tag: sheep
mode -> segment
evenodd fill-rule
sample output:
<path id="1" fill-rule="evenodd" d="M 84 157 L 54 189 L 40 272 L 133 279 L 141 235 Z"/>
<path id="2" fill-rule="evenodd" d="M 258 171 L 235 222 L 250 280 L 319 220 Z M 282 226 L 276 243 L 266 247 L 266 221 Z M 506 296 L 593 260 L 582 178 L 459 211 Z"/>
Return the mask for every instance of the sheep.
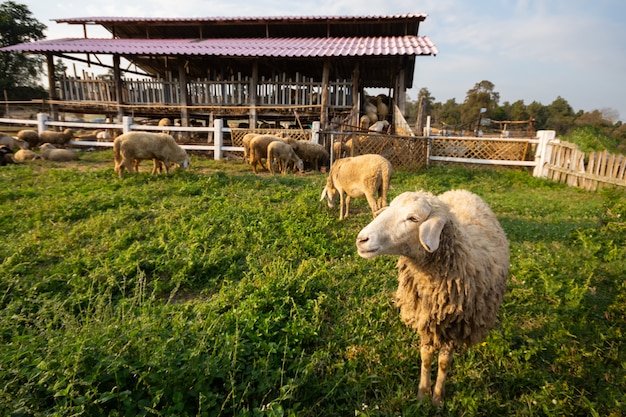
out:
<path id="1" fill-rule="evenodd" d="M 16 162 L 23 162 L 38 159 L 42 159 L 42 156 L 37 154 L 34 152 L 28 149 L 19 149 L 13 156 L 13 160 Z"/>
<path id="2" fill-rule="evenodd" d="M 10 154 L 13 154 L 13 150 L 7 146 L 5 145 L 0 145 L 0 166 L 3 166 L 7 164 L 14 163 L 13 159 L 12 159 Z"/>
<path id="3" fill-rule="evenodd" d="M 17 138 L 24 141 L 28 144 L 30 148 L 34 148 L 38 146 L 40 139 L 38 132 L 34 130 L 24 129 L 25 130 L 20 130 L 17 134 Z"/>
<path id="4" fill-rule="evenodd" d="M 269 143 L 267 149 L 267 160 L 270 173 L 274 176 L 274 167 L 275 165 L 274 160 L 278 165 L 281 173 L 285 174 L 289 165 L 293 164 L 299 171 L 303 171 L 304 167 L 303 161 L 299 158 L 290 144 L 280 141 L 274 141 Z"/>
<path id="5" fill-rule="evenodd" d="M 267 169 L 263 164 L 262 159 L 267 157 L 267 148 L 270 143 L 276 141 L 280 141 L 285 143 L 283 139 L 279 137 L 271 135 L 257 135 L 250 141 L 249 158 L 249 162 L 252 167 L 255 174 L 257 174 L 257 163 L 259 163 L 263 169 Z"/>
<path id="6" fill-rule="evenodd" d="M 443 406 L 445 381 L 455 350 L 473 345 L 483 340 L 496 321 L 496 314 L 504 296 L 509 267 L 509 247 L 506 235 L 488 205 L 477 195 L 465 190 L 452 190 L 437 197 L 425 191 L 401 193 L 369 224 L 358 233 L 356 243 L 358 254 L 365 259 L 385 254 L 400 256 L 397 266 L 399 283 L 395 298 L 403 322 L 418 331 L 420 337 L 421 373 L 417 397 L 420 401 L 431 395 L 431 402 L 438 407 Z M 436 350 L 439 350 L 438 371 L 432 397 L 430 370 Z"/>
<path id="7" fill-rule="evenodd" d="M 386 120 L 379 120 L 373 124 L 368 128 L 368 132 L 371 133 L 379 133 L 384 132 L 388 133 L 388 130 L 390 126 L 390 123 Z"/>
<path id="8" fill-rule="evenodd" d="M 19 148 L 22 149 L 26 148 L 29 146 L 27 142 L 23 140 L 4 134 L 0 135 L 0 145 L 5 145 L 11 149 Z"/>
<path id="9" fill-rule="evenodd" d="M 389 98 L 387 95 L 383 94 L 379 94 L 376 98 L 376 104 L 377 114 L 378 120 L 386 120 L 389 114 L 389 108 L 388 101 L 389 103 Z"/>
<path id="10" fill-rule="evenodd" d="M 316 171 L 319 171 L 321 166 L 326 165 L 329 160 L 329 152 L 321 145 L 305 140 L 298 140 L 291 143 L 296 153 L 303 161 L 313 165 Z"/>
<path id="11" fill-rule="evenodd" d="M 65 162 L 78 160 L 76 153 L 71 150 L 67 149 L 60 149 L 56 148 L 53 144 L 48 143 L 44 143 L 40 146 L 41 152 L 41 156 L 46 160 L 58 162 Z"/>
<path id="12" fill-rule="evenodd" d="M 171 163 L 177 164 L 183 169 L 187 169 L 190 163 L 189 157 L 184 149 L 177 144 L 172 136 L 163 133 L 141 132 L 136 131 L 126 133 L 119 136 L 114 140 L 114 160 L 115 164 L 114 169 L 120 178 L 123 178 L 125 168 L 130 172 L 135 171 L 134 160 L 152 159 L 154 163 L 152 174 L 156 174 L 159 161 L 163 163 L 164 168 L 169 174 L 169 168 Z"/>
<path id="13" fill-rule="evenodd" d="M 159 126 L 161 127 L 172 126 L 172 120 L 168 118 L 163 118 L 159 120 L 158 125 Z M 168 134 L 172 133 L 168 130 L 163 130 L 162 133 L 170 135 Z"/>
<path id="14" fill-rule="evenodd" d="M 382 156 L 374 154 L 367 154 L 358 156 L 339 159 L 334 162 L 330 170 L 325 187 L 321 195 L 320 202 L 326 197 L 330 208 L 334 207 L 335 196 L 339 192 L 340 200 L 339 220 L 347 218 L 349 214 L 349 204 L 351 198 L 357 198 L 365 196 L 374 217 L 377 211 L 387 205 L 387 194 L 389 189 L 392 172 L 392 164 Z M 344 203 L 344 192 L 346 195 Z"/>
<path id="15" fill-rule="evenodd" d="M 74 130 L 67 128 L 63 132 L 49 131 L 44 131 L 39 134 L 39 141 L 45 143 L 57 145 L 64 145 L 74 138 Z"/>
<path id="16" fill-rule="evenodd" d="M 242 143 L 244 150 L 244 160 L 249 160 L 250 146 L 250 141 L 255 137 L 261 135 L 257 133 L 247 133 L 242 139 Z"/>

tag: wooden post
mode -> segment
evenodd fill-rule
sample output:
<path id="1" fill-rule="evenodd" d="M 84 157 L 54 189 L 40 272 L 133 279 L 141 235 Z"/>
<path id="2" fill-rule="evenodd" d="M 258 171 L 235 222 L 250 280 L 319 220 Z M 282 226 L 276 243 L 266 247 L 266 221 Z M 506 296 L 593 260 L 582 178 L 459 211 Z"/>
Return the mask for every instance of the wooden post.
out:
<path id="1" fill-rule="evenodd" d="M 356 62 L 352 74 L 352 107 L 350 119 L 349 124 L 352 126 L 359 126 L 360 110 L 359 90 L 360 82 L 360 69 L 359 64 L 360 63 Z"/>
<path id="2" fill-rule="evenodd" d="M 117 105 L 117 112 L 118 120 L 122 120 L 124 116 L 123 103 L 124 105 L 123 94 L 123 87 L 120 66 L 120 56 L 116 54 L 113 57 L 113 66 L 114 76 L 115 90 Z"/>
<path id="3" fill-rule="evenodd" d="M 330 63 L 327 59 L 324 63 L 322 77 L 322 84 L 321 107 L 320 122 L 322 130 L 327 130 L 328 126 L 328 99 L 329 89 L 330 67 Z"/>
<path id="4" fill-rule="evenodd" d="M 258 116 L 256 107 L 257 105 L 257 92 L 259 72 L 258 71 L 258 61 L 254 60 L 252 67 L 252 71 L 249 88 L 250 88 L 249 97 L 250 102 L 249 121 L 249 128 L 257 128 Z"/>
<path id="5" fill-rule="evenodd" d="M 405 69 L 401 68 L 397 76 L 397 80 L 396 87 L 397 91 L 396 92 L 396 104 L 403 115 L 405 115 L 406 105 L 406 92 L 405 73 Z"/>
<path id="6" fill-rule="evenodd" d="M 178 60 L 179 84 L 180 94 L 181 116 L 181 126 L 185 127 L 189 127 L 189 120 L 188 107 L 189 103 L 187 87 L 187 83 L 185 63 L 181 57 Z"/>
<path id="7" fill-rule="evenodd" d="M 213 124 L 214 128 L 214 160 L 220 160 L 222 157 L 223 135 L 223 119 L 215 119 Z"/>
<path id="8" fill-rule="evenodd" d="M 49 87 L 49 97 L 51 101 L 50 109 L 52 120 L 58 120 L 58 107 L 55 101 L 58 100 L 58 96 L 56 86 L 56 77 L 54 69 L 54 55 L 50 54 L 46 54 L 47 62 L 48 81 Z"/>

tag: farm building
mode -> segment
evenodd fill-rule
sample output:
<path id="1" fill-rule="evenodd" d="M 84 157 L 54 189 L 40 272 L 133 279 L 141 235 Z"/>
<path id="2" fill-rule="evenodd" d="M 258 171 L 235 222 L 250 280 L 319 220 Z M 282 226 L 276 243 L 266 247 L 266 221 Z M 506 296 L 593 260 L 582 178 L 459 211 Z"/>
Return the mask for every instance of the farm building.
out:
<path id="1" fill-rule="evenodd" d="M 390 16 L 347 17 L 270 17 L 144 18 L 100 17 L 55 19 L 56 24 L 83 25 L 84 38 L 50 39 L 4 47 L 0 51 L 43 55 L 47 57 L 51 112 L 53 119 L 61 112 L 88 114 L 106 114 L 112 117 L 128 115 L 156 118 L 167 117 L 180 120 L 182 127 L 196 122 L 209 124 L 213 118 L 221 118 L 254 128 L 266 123 L 293 123 L 301 126 L 319 120 L 323 130 L 333 121 L 350 126 L 358 126 L 360 116 L 365 113 L 366 90 L 378 90 L 387 103 L 403 112 L 406 100 L 406 90 L 412 87 L 416 57 L 437 55 L 437 49 L 428 37 L 418 35 L 419 25 L 426 19 L 426 14 L 403 14 Z M 61 58 L 108 69 L 107 75 L 76 74 L 54 77 L 54 61 Z M 110 38 L 89 38 L 87 29 L 97 24 L 112 34 Z"/>

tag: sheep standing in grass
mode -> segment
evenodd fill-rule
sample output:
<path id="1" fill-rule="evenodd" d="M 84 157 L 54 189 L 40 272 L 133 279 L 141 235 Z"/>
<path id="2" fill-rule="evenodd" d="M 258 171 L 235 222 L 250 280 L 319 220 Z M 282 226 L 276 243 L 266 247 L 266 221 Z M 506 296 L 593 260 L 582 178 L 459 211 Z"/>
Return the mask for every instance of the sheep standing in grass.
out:
<path id="1" fill-rule="evenodd" d="M 296 153 L 304 162 L 309 164 L 314 167 L 316 171 L 319 171 L 321 167 L 327 164 L 329 160 L 329 152 L 321 145 L 305 140 L 298 140 L 291 143 Z"/>
<path id="2" fill-rule="evenodd" d="M 114 157 L 115 165 L 114 169 L 120 178 L 123 178 L 125 168 L 129 172 L 136 172 L 135 161 L 149 159 L 153 160 L 154 164 L 152 174 L 155 175 L 161 162 L 167 173 L 169 173 L 169 168 L 172 163 L 179 165 L 182 169 L 186 169 L 190 163 L 189 157 L 184 149 L 177 144 L 173 137 L 169 135 L 161 133 L 141 132 L 134 131 L 126 133 L 119 136 L 114 140 Z"/>
<path id="3" fill-rule="evenodd" d="M 24 141 L 28 144 L 30 149 L 37 147 L 40 142 L 40 140 L 38 132 L 34 130 L 24 129 L 25 130 L 20 130 L 17 135 L 17 138 Z"/>
<path id="4" fill-rule="evenodd" d="M 336 160 L 333 164 L 328 175 L 326 185 L 321 195 L 320 201 L 327 197 L 329 207 L 333 209 L 336 193 L 340 195 L 340 208 L 339 219 L 348 218 L 350 198 L 366 197 L 373 215 L 380 209 L 387 205 L 387 197 L 392 171 L 392 164 L 382 156 L 374 154 L 367 154 L 354 157 L 349 157 Z M 346 195 L 344 203 L 344 193 Z"/>
<path id="5" fill-rule="evenodd" d="M 430 399 L 435 406 L 442 406 L 444 398 L 444 385 L 454 351 L 481 342 L 496 322 L 496 314 L 505 292 L 509 265 L 509 245 L 505 234 L 492 211 L 479 196 L 464 190 L 453 190 L 436 197 L 428 192 L 408 192 L 400 195 L 368 225 L 359 232 L 356 242 L 359 255 L 365 259 L 384 254 L 401 255 L 398 262 L 399 284 L 395 298 L 400 310 L 400 315 L 405 324 L 416 329 L 420 335 L 421 373 L 418 394 L 420 401 L 431 394 L 431 366 L 436 350 L 439 350 L 437 379 Z"/>
<path id="6" fill-rule="evenodd" d="M 271 142 L 278 141 L 285 143 L 285 142 L 282 138 L 272 135 L 257 135 L 250 141 L 249 160 L 255 174 L 257 173 L 257 163 L 260 164 L 263 169 L 267 169 L 261 160 L 267 157 L 267 150 L 268 146 Z"/>
<path id="7" fill-rule="evenodd" d="M 280 141 L 272 141 L 267 148 L 267 161 L 270 173 L 274 176 L 274 167 L 278 165 L 280 172 L 284 174 L 286 173 L 289 165 L 291 164 L 300 171 L 303 171 L 304 167 L 303 161 L 299 158 L 290 144 Z"/>
<path id="8" fill-rule="evenodd" d="M 58 149 L 53 145 L 49 143 L 45 143 L 40 146 L 41 152 L 41 156 L 46 160 L 57 162 L 63 162 L 74 161 L 79 159 L 75 152 L 71 150 L 67 149 Z"/>
<path id="9" fill-rule="evenodd" d="M 71 129 L 66 129 L 62 132 L 50 131 L 44 131 L 39 134 L 39 141 L 45 143 L 56 145 L 64 145 L 74 138 L 74 131 Z"/>

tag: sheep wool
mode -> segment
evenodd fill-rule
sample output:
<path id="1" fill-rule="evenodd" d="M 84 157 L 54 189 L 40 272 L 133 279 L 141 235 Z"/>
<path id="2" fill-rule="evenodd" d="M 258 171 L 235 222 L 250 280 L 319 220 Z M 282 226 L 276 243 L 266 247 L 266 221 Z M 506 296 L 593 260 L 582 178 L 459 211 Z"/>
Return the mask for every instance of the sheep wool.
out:
<path id="1" fill-rule="evenodd" d="M 277 164 L 282 175 L 287 173 L 288 166 L 292 165 L 300 171 L 303 171 L 304 167 L 303 161 L 299 158 L 290 144 L 280 141 L 272 141 L 267 148 L 267 160 L 269 168 L 271 174 L 274 175 L 274 168 Z"/>
<path id="2" fill-rule="evenodd" d="M 74 161 L 79 159 L 75 152 L 71 150 L 67 149 L 58 149 L 53 145 L 49 143 L 45 143 L 40 146 L 41 152 L 41 156 L 46 160 L 57 162 L 63 162 Z"/>
<path id="3" fill-rule="evenodd" d="M 26 130 L 20 130 L 17 135 L 17 138 L 28 143 L 28 144 L 30 148 L 34 148 L 39 145 L 40 140 L 38 132 L 34 130 L 24 129 Z"/>
<path id="4" fill-rule="evenodd" d="M 19 162 L 23 162 L 38 159 L 42 159 L 41 155 L 39 155 L 32 151 L 28 149 L 21 149 L 16 152 L 13 156 L 14 161 Z"/>
<path id="5" fill-rule="evenodd" d="M 74 130 L 67 128 L 63 132 L 49 131 L 42 131 L 39 135 L 39 141 L 44 143 L 48 143 L 56 145 L 63 145 L 67 143 L 74 138 Z"/>
<path id="6" fill-rule="evenodd" d="M 365 258 L 386 254 L 400 256 L 397 267 L 399 284 L 395 296 L 403 323 L 419 331 L 422 364 L 418 395 L 420 400 L 430 396 L 433 404 L 439 406 L 443 404 L 445 379 L 455 351 L 475 344 L 483 340 L 496 323 L 496 314 L 505 294 L 509 265 L 509 246 L 505 233 L 490 208 L 479 196 L 464 190 L 452 190 L 437 197 L 427 192 L 408 192 L 400 195 L 368 225 L 359 232 L 356 242 L 359 255 Z M 431 394 L 430 370 L 436 349 L 439 352 L 437 380 Z"/>
<path id="7" fill-rule="evenodd" d="M 279 141 L 284 142 L 282 138 L 272 135 L 257 135 L 251 139 L 250 143 L 249 156 L 249 162 L 252 167 L 255 174 L 258 173 L 257 168 L 257 163 L 260 164 L 263 169 L 267 169 L 261 160 L 267 157 L 267 149 L 269 144 L 275 141 Z"/>
<path id="8" fill-rule="evenodd" d="M 169 168 L 172 163 L 179 165 L 181 169 L 185 169 L 189 166 L 190 162 L 189 156 L 183 148 L 178 145 L 172 136 L 162 133 L 143 132 L 136 131 L 123 134 L 117 137 L 114 141 L 114 160 L 115 164 L 114 169 L 120 178 L 123 178 L 124 170 L 131 172 L 136 172 L 136 162 L 143 160 L 150 159 L 154 161 L 154 167 L 152 173 L 154 176 L 159 167 L 164 167 L 169 174 Z"/>
<path id="9" fill-rule="evenodd" d="M 336 160 L 333 164 L 328 175 L 326 185 L 321 195 L 320 202 L 327 198 L 328 206 L 333 209 L 336 195 L 339 194 L 340 200 L 340 208 L 339 219 L 348 218 L 350 199 L 355 198 L 366 197 L 373 216 L 381 208 L 387 205 L 387 198 L 392 172 L 392 165 L 387 159 L 380 155 L 374 154 L 367 154 L 353 157 L 349 157 Z"/>

